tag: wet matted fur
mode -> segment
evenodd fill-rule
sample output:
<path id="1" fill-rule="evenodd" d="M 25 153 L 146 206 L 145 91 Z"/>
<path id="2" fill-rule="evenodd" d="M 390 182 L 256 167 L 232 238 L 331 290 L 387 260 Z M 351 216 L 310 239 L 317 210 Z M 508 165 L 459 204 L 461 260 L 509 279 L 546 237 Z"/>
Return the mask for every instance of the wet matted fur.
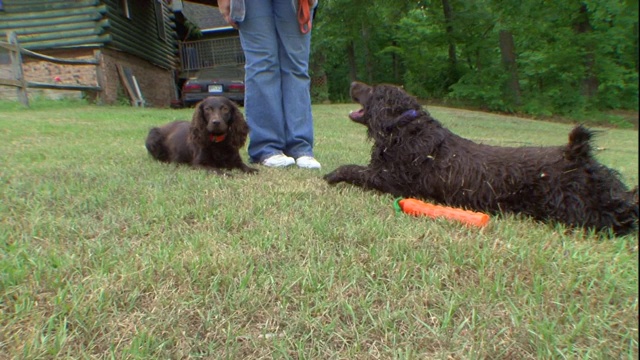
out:
<path id="1" fill-rule="evenodd" d="M 145 145 L 149 153 L 156 159 L 163 162 L 188 164 L 192 166 L 222 173 L 222 169 L 239 169 L 244 172 L 257 172 L 258 170 L 246 165 L 241 158 L 239 151 L 244 145 L 248 136 L 249 128 L 241 112 L 234 102 L 224 97 L 213 96 L 205 99 L 196 105 L 191 122 L 185 121 L 175 121 L 150 130 L 146 139 Z"/>
<path id="2" fill-rule="evenodd" d="M 599 163 L 592 155 L 591 140 L 594 132 L 580 125 L 570 131 L 568 144 L 554 147 L 503 147 L 478 144 L 454 134 L 423 109 L 416 99 L 398 87 L 390 85 L 371 86 L 355 81 L 351 86 L 351 97 L 364 108 L 349 115 L 352 120 L 367 127 L 369 138 L 374 142 L 369 166 L 347 165 L 341 166 L 324 177 L 329 184 L 344 182 L 398 196 L 422 198 L 446 205 L 493 213 L 505 212 L 525 214 L 542 221 L 556 221 L 572 227 L 580 227 L 602 231 L 610 230 L 619 235 L 630 233 L 636 229 L 638 218 L 638 188 L 629 191 L 616 172 Z"/>

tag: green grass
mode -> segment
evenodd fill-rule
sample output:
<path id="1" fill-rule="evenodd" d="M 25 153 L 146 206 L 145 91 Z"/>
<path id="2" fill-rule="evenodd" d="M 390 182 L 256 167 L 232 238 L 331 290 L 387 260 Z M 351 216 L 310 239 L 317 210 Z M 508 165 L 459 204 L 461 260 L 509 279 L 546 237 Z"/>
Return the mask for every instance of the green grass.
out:
<path id="1" fill-rule="evenodd" d="M 150 126 L 191 116 L 191 110 L 147 109 L 38 102 L 25 110 L 14 104 L 0 103 L 0 358 L 37 359 L 61 358 L 176 359 L 182 358 L 453 359 L 636 359 L 638 355 L 638 236 L 604 239 L 517 217 L 493 217 L 489 226 L 479 231 L 451 222 L 394 214 L 392 197 L 347 186 L 329 187 L 320 176 L 344 163 L 366 163 L 371 144 L 366 141 L 363 128 L 348 121 L 345 114 L 356 105 L 314 105 L 317 157 L 323 164 L 322 171 L 260 168 L 260 174 L 222 177 L 151 161 L 142 144 Z M 564 144 L 571 126 L 433 106 L 431 113 L 455 132 L 481 142 L 507 146 Z M 638 131 L 603 129 L 596 140 L 598 159 L 619 171 L 628 185 L 638 184 Z"/>

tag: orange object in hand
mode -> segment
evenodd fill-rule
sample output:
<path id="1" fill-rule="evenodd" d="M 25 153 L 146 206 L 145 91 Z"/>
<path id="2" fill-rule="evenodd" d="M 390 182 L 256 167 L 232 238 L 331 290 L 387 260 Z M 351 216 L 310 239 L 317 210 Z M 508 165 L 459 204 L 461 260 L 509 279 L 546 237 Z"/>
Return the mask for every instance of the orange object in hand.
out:
<path id="1" fill-rule="evenodd" d="M 458 221 L 468 225 L 483 227 L 488 224 L 489 218 L 487 214 L 462 209 L 430 204 L 416 199 L 410 198 L 403 199 L 399 198 L 395 201 L 396 210 L 405 212 L 405 213 L 416 216 L 427 216 L 433 218 L 443 217 L 449 219 Z"/>

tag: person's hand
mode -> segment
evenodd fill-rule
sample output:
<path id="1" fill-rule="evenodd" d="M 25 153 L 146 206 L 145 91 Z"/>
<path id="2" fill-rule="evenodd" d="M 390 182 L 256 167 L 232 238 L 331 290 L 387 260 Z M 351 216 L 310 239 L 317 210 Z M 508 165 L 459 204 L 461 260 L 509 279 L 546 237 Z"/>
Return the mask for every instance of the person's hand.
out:
<path id="1" fill-rule="evenodd" d="M 231 19 L 230 14 L 230 0 L 218 0 L 218 4 L 219 10 L 222 15 L 227 23 L 231 26 L 237 29 L 237 24 Z"/>

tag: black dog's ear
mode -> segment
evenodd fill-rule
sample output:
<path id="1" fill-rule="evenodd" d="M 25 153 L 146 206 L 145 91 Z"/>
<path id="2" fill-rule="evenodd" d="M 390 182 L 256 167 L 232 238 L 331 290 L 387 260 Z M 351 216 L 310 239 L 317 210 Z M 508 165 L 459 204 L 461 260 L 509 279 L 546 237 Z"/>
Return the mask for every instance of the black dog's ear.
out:
<path id="1" fill-rule="evenodd" d="M 368 125 L 369 129 L 368 133 L 369 137 L 374 139 L 383 138 L 395 128 L 405 126 L 414 120 L 428 113 L 421 110 L 421 106 L 415 97 L 409 94 L 403 88 L 393 85 L 383 84 L 374 87 L 373 91 L 367 102 L 366 109 L 369 116 Z"/>
<path id="2" fill-rule="evenodd" d="M 207 141 L 206 134 L 207 136 L 206 125 L 206 120 L 204 116 L 204 101 L 200 101 L 200 102 L 196 104 L 191 123 L 189 138 L 191 142 L 201 144 L 205 144 Z"/>
<path id="3" fill-rule="evenodd" d="M 231 110 L 231 116 L 229 122 L 229 129 L 227 132 L 231 146 L 236 149 L 243 147 L 246 141 L 249 132 L 249 128 L 247 123 L 242 113 L 238 107 L 235 103 L 229 100 L 228 102 Z"/>

